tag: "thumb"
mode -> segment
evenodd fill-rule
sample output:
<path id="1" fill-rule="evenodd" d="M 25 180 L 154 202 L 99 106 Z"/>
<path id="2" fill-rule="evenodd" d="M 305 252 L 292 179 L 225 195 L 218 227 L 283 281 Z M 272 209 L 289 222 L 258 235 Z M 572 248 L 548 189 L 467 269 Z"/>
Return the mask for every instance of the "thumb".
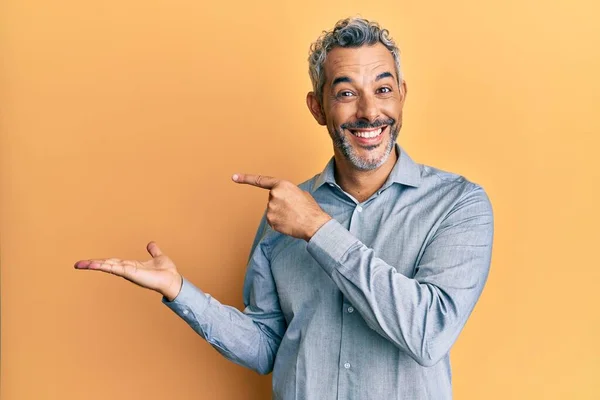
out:
<path id="1" fill-rule="evenodd" d="M 158 257 L 162 255 L 162 253 L 160 249 L 156 243 L 152 241 L 153 242 L 148 243 L 147 248 L 147 250 L 153 258 Z"/>

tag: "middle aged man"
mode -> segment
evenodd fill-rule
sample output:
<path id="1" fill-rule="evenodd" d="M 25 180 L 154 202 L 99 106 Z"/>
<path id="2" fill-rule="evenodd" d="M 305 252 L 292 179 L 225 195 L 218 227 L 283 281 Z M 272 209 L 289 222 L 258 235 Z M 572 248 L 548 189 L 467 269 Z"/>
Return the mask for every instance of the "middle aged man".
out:
<path id="1" fill-rule="evenodd" d="M 490 203 L 482 188 L 462 177 L 416 163 L 395 143 L 402 124 L 402 111 L 406 96 L 406 85 L 401 75 L 398 49 L 385 30 L 364 19 L 355 18 L 339 21 L 332 31 L 326 32 L 313 44 L 309 60 L 313 91 L 307 95 L 307 105 L 317 122 L 326 127 L 333 142 L 334 156 L 322 172 L 298 187 L 286 181 L 269 177 L 235 174 L 234 181 L 270 190 L 268 205 L 252 247 L 244 287 L 244 312 L 221 304 L 180 276 L 173 262 L 152 241 L 147 248 L 153 259 L 143 262 L 112 259 L 78 261 L 75 268 L 107 271 L 163 294 L 163 302 L 228 359 L 264 374 L 273 371 L 273 395 L 275 399 L 374 399 L 450 399 L 452 394 L 449 352 L 482 292 L 489 270 L 493 232 L 493 219 Z"/>

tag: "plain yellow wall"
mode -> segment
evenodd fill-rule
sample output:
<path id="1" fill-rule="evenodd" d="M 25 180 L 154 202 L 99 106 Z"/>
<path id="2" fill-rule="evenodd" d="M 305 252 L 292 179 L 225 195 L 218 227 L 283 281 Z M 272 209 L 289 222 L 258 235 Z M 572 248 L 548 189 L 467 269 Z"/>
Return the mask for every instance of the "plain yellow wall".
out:
<path id="1" fill-rule="evenodd" d="M 231 183 L 232 172 L 264 173 L 300 182 L 320 171 L 332 153 L 330 139 L 305 108 L 305 94 L 310 88 L 306 61 L 309 44 L 340 18 L 357 14 L 382 22 L 400 44 L 409 91 L 400 142 L 417 161 L 462 174 L 486 187 L 495 209 L 496 231 L 491 275 L 479 304 L 452 351 L 455 399 L 600 399 L 599 223 L 600 143 L 600 8 L 594 0 L 442 1 L 437 2 L 322 0 L 245 2 L 161 1 L 71 1 L 7 0 L 0 5 L 0 99 L 1 399 L 269 399 L 271 376 L 261 377 L 224 359 L 160 302 L 160 296 L 109 275 L 72 270 L 75 260 L 93 257 L 146 258 L 145 243 L 155 239 L 188 279 L 223 302 L 240 308 L 246 257 L 266 200 L 265 192 Z"/>

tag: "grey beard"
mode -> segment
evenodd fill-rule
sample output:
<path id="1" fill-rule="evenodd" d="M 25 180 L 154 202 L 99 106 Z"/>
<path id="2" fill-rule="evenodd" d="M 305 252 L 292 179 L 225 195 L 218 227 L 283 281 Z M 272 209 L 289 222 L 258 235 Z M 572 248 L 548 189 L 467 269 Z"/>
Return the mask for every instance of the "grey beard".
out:
<path id="1" fill-rule="evenodd" d="M 348 139 L 341 130 L 336 130 L 333 134 L 333 145 L 341 151 L 344 156 L 353 166 L 362 171 L 368 171 L 377 169 L 387 161 L 395 145 L 400 129 L 401 125 L 390 125 L 390 139 L 386 146 L 384 154 L 378 159 L 371 160 L 367 159 L 363 159 L 358 156 L 352 147 Z M 368 150 L 372 150 L 382 145 L 381 144 L 367 147 Z"/>

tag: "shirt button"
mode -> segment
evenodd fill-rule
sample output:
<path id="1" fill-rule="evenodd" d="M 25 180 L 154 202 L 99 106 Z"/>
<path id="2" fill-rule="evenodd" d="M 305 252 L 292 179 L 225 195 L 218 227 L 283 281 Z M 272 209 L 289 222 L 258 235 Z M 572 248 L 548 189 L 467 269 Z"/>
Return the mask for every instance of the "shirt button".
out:
<path id="1" fill-rule="evenodd" d="M 344 364 L 344 368 L 349 369 L 351 367 L 350 363 L 347 362 Z"/>
<path id="2" fill-rule="evenodd" d="M 185 309 L 184 311 L 183 309 L 183 314 L 186 315 L 190 314 L 189 313 L 189 310 Z"/>
<path id="3" fill-rule="evenodd" d="M 357 206 L 356 209 L 359 213 L 363 211 L 363 208 L 361 206 Z"/>
<path id="4" fill-rule="evenodd" d="M 351 306 L 347 308 L 348 313 L 352 313 L 354 312 L 354 308 Z"/>

